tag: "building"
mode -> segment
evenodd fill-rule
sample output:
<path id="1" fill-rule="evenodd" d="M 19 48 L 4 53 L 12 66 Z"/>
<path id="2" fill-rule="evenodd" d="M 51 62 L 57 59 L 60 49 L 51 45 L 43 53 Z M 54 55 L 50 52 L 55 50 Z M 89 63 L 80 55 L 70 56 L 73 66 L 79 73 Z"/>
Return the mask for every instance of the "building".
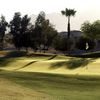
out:
<path id="1" fill-rule="evenodd" d="M 74 30 L 70 32 L 70 38 L 71 38 L 75 39 L 73 38 L 77 39 L 80 38 L 83 34 L 81 31 L 77 30 Z M 67 37 L 68 32 L 64 31 L 62 32 L 61 32 L 58 34 L 62 37 Z"/>
<path id="2" fill-rule="evenodd" d="M 71 50 L 75 50 L 76 48 L 76 43 L 81 36 L 83 36 L 83 33 L 81 31 L 77 30 L 74 30 L 70 32 L 70 39 L 71 39 L 73 43 L 72 42 Z M 65 38 L 66 37 L 67 39 L 68 32 L 64 31 L 59 33 L 60 37 Z"/>

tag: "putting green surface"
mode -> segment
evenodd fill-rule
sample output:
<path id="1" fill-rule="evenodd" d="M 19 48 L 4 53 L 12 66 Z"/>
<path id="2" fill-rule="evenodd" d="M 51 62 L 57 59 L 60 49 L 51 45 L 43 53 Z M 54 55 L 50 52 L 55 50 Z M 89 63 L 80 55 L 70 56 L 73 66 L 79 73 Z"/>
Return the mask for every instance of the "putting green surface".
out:
<path id="1" fill-rule="evenodd" d="M 86 58 L 70 57 L 58 55 L 54 55 L 48 54 L 50 55 L 39 54 L 35 54 L 31 56 L 17 57 L 1 57 L 0 60 L 0 100 L 100 100 L 100 59 L 98 58 Z"/>
<path id="2" fill-rule="evenodd" d="M 4 70 L 13 71 L 17 71 L 34 72 L 39 72 L 48 73 L 67 74 L 71 74 L 88 75 L 100 75 L 100 58 L 85 58 L 71 57 L 56 55 L 50 55 L 48 56 L 41 56 L 25 57 L 16 57 L 12 58 L 14 57 L 8 58 L 0 58 L 0 69 Z"/>

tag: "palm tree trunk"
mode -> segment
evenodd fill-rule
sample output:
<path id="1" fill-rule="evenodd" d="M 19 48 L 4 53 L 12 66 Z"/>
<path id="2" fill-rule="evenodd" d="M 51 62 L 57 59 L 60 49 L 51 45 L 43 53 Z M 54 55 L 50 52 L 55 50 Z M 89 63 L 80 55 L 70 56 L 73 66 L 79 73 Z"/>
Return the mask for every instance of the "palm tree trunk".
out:
<path id="1" fill-rule="evenodd" d="M 68 32 L 68 36 L 67 36 L 69 40 L 70 36 L 70 16 L 68 16 L 68 29 L 67 27 Z"/>
<path id="2" fill-rule="evenodd" d="M 70 37 L 70 16 L 68 16 L 68 23 L 67 32 L 68 30 L 67 39 L 67 51 L 70 51 L 70 43 L 69 45 Z"/>

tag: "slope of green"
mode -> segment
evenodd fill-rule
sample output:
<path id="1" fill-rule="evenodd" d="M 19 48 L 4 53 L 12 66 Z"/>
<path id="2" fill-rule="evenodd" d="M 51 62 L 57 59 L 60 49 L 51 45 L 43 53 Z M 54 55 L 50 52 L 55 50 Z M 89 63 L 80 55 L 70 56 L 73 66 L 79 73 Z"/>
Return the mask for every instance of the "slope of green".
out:
<path id="1" fill-rule="evenodd" d="M 97 57 L 92 58 L 70 57 L 61 55 L 49 54 L 45 54 L 39 53 L 35 54 L 33 53 L 27 54 L 25 51 L 23 54 L 18 52 L 16 56 L 16 52 L 4 52 L 2 53 L 1 53 L 3 57 L 0 58 L 0 100 L 99 100 L 100 98 L 100 68 L 99 63 L 100 65 L 100 59 Z"/>
<path id="2" fill-rule="evenodd" d="M 24 52 L 19 52 L 21 53 L 17 52 L 18 53 L 14 52 L 10 52 L 9 54 L 6 54 L 6 56 L 0 58 L 0 69 L 14 71 L 18 71 L 35 72 L 51 73 L 66 74 L 86 74 L 84 75 L 100 74 L 100 69 L 99 65 L 100 63 L 100 59 L 98 57 L 90 58 L 74 57 L 70 57 L 61 55 L 49 54 L 38 53 L 34 54 L 35 53 L 27 54 Z M 16 56 L 17 54 L 17 58 Z"/>

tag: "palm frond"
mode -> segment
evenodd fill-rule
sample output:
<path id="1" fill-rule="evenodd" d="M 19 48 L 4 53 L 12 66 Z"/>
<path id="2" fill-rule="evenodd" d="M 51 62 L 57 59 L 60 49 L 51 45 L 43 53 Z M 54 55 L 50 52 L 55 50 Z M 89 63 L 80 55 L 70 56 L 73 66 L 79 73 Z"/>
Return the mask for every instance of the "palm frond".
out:
<path id="1" fill-rule="evenodd" d="M 62 14 L 68 16 L 74 16 L 76 12 L 74 9 L 70 9 L 66 8 L 65 11 L 61 11 Z"/>
<path id="2" fill-rule="evenodd" d="M 66 12 L 65 11 L 61 11 L 62 15 L 65 15 Z"/>

